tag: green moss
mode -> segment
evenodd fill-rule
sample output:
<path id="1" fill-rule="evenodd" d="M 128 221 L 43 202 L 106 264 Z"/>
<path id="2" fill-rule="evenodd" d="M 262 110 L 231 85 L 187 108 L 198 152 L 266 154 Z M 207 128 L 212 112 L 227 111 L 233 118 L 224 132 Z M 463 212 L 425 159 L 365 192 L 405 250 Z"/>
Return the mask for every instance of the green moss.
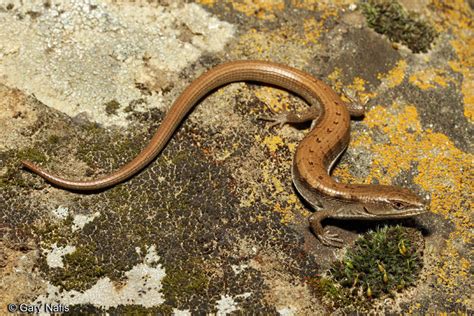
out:
<path id="1" fill-rule="evenodd" d="M 430 47 L 437 34 L 432 26 L 428 23 L 418 19 L 414 14 L 407 13 L 401 5 L 397 1 L 389 0 L 368 0 L 361 3 L 363 12 L 367 20 L 368 25 L 378 33 L 386 35 L 391 41 L 401 43 L 405 45 L 415 53 L 426 52 Z"/>
<path id="2" fill-rule="evenodd" d="M 183 299 L 199 292 L 206 288 L 209 281 L 204 272 L 195 265 L 191 265 L 189 261 L 184 268 L 171 267 L 166 269 L 166 275 L 163 279 L 163 292 L 167 300 L 170 305 L 176 305 L 176 303 L 179 299 Z"/>
<path id="3" fill-rule="evenodd" d="M 53 144 L 51 145 L 55 145 L 59 143 L 60 139 L 60 137 L 56 135 L 53 134 L 48 137 L 48 143 Z"/>
<path id="4" fill-rule="evenodd" d="M 70 226 L 64 222 L 60 222 L 46 222 L 41 225 L 37 225 L 32 227 L 33 231 L 37 236 L 41 236 L 42 240 L 42 248 L 51 248 L 54 243 L 59 246 L 63 246 L 67 245 L 67 241 L 70 236 Z M 67 222 L 72 221 L 72 220 L 67 219 Z M 69 214 L 67 218 L 71 217 Z"/>
<path id="5" fill-rule="evenodd" d="M 342 308 L 346 313 L 370 311 L 374 299 L 386 294 L 392 294 L 414 284 L 422 268 L 422 250 L 423 240 L 420 232 L 414 229 L 409 229 L 398 226 L 392 227 L 385 226 L 361 237 L 357 240 L 352 248 L 348 249 L 342 260 L 334 262 L 325 277 L 317 277 L 309 279 L 308 284 L 322 301 L 332 308 Z"/>
<path id="6" fill-rule="evenodd" d="M 144 307 L 141 305 L 120 305 L 116 307 L 112 307 L 106 311 L 112 315 L 130 315 L 134 316 L 151 315 L 173 315 L 173 307 L 166 304 L 162 304 L 154 307 Z"/>
<path id="7" fill-rule="evenodd" d="M 47 161 L 47 157 L 41 152 L 38 149 L 34 148 L 27 148 L 18 152 L 18 159 L 31 161 L 39 163 L 43 163 Z"/>
<path id="8" fill-rule="evenodd" d="M 6 172 L 0 176 L 0 188 L 3 187 L 15 186 L 22 187 L 27 187 L 28 183 L 20 176 L 19 175 L 18 171 L 19 167 L 13 166 L 12 167 L 11 165 L 6 167 Z"/>
<path id="9" fill-rule="evenodd" d="M 117 113 L 117 111 L 120 107 L 120 103 L 114 99 L 110 101 L 105 104 L 105 110 L 108 115 L 116 115 Z"/>
<path id="10" fill-rule="evenodd" d="M 93 243 L 82 247 L 78 247 L 73 253 L 65 255 L 63 260 L 64 268 L 60 268 L 60 272 L 55 275 L 52 279 L 53 284 L 59 285 L 66 290 L 76 290 L 83 291 L 90 287 L 90 285 L 95 283 L 100 278 L 106 274 L 106 272 L 98 262 L 97 255 Z"/>
<path id="11" fill-rule="evenodd" d="M 83 126 L 84 135 L 81 139 L 77 141 L 76 154 L 77 159 L 85 162 L 90 167 L 93 169 L 104 168 L 104 164 L 110 162 L 115 163 L 114 168 L 121 167 L 126 160 L 125 157 L 135 157 L 142 148 L 143 144 L 143 134 L 131 135 L 125 135 L 118 132 L 116 133 L 105 133 L 103 128 L 96 124 L 90 124 L 84 127 Z"/>
<path id="12" fill-rule="evenodd" d="M 342 286 L 346 288 L 360 288 L 366 297 L 378 297 L 385 293 L 391 293 L 397 290 L 401 290 L 414 283 L 422 267 L 422 249 L 419 248 L 416 240 L 415 231 L 411 231 L 398 226 L 393 227 L 385 227 L 376 231 L 370 232 L 363 237 L 358 239 L 353 248 L 348 250 L 343 260 L 334 263 L 330 271 L 332 278 Z"/>
<path id="13" fill-rule="evenodd" d="M 337 283 L 333 279 L 325 277 L 313 277 L 315 278 L 310 278 L 307 282 L 310 287 L 315 291 L 317 296 L 322 297 L 327 297 L 332 301 L 341 303 L 345 300 L 348 299 L 345 295 L 345 293 Z"/>
<path id="14" fill-rule="evenodd" d="M 12 186 L 23 187 L 27 187 L 31 185 L 25 178 L 21 172 L 18 171 L 22 169 L 21 168 L 20 161 L 25 160 L 31 161 L 37 163 L 43 163 L 48 161 L 47 156 L 41 151 L 35 148 L 27 148 L 16 152 L 12 151 L 7 153 L 3 153 L 0 157 L 0 161 L 3 161 L 3 167 L 2 174 L 0 177 L 0 187 Z"/>

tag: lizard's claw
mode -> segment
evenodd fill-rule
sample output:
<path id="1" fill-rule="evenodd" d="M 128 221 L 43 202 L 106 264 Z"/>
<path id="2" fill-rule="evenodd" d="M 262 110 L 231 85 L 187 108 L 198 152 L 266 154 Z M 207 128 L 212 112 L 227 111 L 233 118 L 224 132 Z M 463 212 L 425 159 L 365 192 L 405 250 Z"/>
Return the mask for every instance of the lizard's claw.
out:
<path id="1" fill-rule="evenodd" d="M 323 234 L 319 235 L 317 235 L 317 237 L 321 242 L 322 244 L 326 246 L 330 246 L 334 247 L 341 248 L 343 244 L 343 240 L 336 234 L 325 231 Z"/>
<path id="2" fill-rule="evenodd" d="M 284 126 L 283 125 L 289 122 L 288 119 L 288 113 L 284 112 L 283 113 L 279 113 L 274 115 L 275 116 L 259 116 L 258 119 L 273 122 L 270 124 L 270 128 L 278 125 L 280 128 Z"/>

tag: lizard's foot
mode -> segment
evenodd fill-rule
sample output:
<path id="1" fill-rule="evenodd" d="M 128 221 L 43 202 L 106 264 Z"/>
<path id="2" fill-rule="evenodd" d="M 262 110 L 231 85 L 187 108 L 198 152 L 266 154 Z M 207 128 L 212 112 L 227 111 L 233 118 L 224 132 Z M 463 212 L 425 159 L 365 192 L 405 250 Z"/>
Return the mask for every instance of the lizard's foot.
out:
<path id="1" fill-rule="evenodd" d="M 310 227 L 314 234 L 323 245 L 327 246 L 331 246 L 341 248 L 343 243 L 343 240 L 339 238 L 337 234 L 330 233 L 328 230 L 324 230 L 320 222 L 331 215 L 331 212 L 327 211 L 321 211 L 313 213 L 308 219 Z"/>
<path id="2" fill-rule="evenodd" d="M 320 240 L 322 244 L 326 246 L 330 246 L 334 247 L 341 248 L 343 244 L 343 240 L 336 234 L 328 232 L 329 231 L 324 231 L 324 233 L 319 235 L 320 234 L 316 234 L 316 237 Z"/>
<path id="3" fill-rule="evenodd" d="M 258 119 L 273 122 L 270 124 L 270 128 L 275 126 L 279 125 L 280 129 L 285 124 L 291 122 L 291 120 L 289 120 L 289 112 L 282 112 L 284 113 L 279 113 L 272 116 L 259 116 Z"/>
<path id="4" fill-rule="evenodd" d="M 303 110 L 305 111 L 297 112 L 285 111 L 281 113 L 275 113 L 272 111 L 275 114 L 272 116 L 260 116 L 259 119 L 274 122 L 270 125 L 272 127 L 278 124 L 281 128 L 284 124 L 289 123 L 294 124 L 307 122 L 314 121 L 318 119 L 321 113 L 321 109 L 318 105 L 313 105 Z"/>
<path id="5" fill-rule="evenodd" d="M 342 91 L 345 96 L 349 101 L 347 105 L 348 110 L 351 116 L 360 116 L 364 115 L 365 109 L 365 103 L 360 103 L 358 100 L 358 93 L 355 93 L 350 91 L 343 87 Z"/>

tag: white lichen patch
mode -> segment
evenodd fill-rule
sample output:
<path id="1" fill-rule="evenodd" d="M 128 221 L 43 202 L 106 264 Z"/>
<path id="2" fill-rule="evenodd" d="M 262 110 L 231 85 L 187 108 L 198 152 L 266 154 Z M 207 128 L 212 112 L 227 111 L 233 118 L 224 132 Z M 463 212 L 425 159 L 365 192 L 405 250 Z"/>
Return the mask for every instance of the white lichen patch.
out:
<path id="1" fill-rule="evenodd" d="M 234 299 L 239 298 L 243 299 L 248 298 L 252 294 L 247 292 L 247 293 L 240 294 L 233 297 L 228 295 L 221 295 L 221 298 L 216 303 L 217 312 L 216 315 L 221 316 L 227 315 L 233 312 L 238 310 L 238 303 Z"/>
<path id="2" fill-rule="evenodd" d="M 159 305 L 163 303 L 164 299 L 161 292 L 162 286 L 161 282 L 165 274 L 165 270 L 161 265 L 157 264 L 159 257 L 156 252 L 156 246 L 153 245 L 147 248 L 147 252 L 142 263 L 137 265 L 125 273 L 126 281 L 118 286 L 107 277 L 98 280 L 96 284 L 82 293 L 74 290 L 68 291 L 61 291 L 60 288 L 48 283 L 46 294 L 41 295 L 34 301 L 35 303 L 50 304 L 59 302 L 64 305 L 87 304 L 91 304 L 97 307 L 106 308 L 120 305 L 133 304 L 137 304 L 146 307 L 150 307 Z M 67 253 L 73 253 L 76 247 L 57 247 L 55 243 L 52 250 L 46 256 L 49 267 L 63 268 L 62 257 Z"/>
<path id="3" fill-rule="evenodd" d="M 190 311 L 188 310 L 180 310 L 175 308 L 174 310 L 173 308 L 173 315 L 176 316 L 190 316 L 192 315 Z"/>
<path id="4" fill-rule="evenodd" d="M 150 265 L 155 263 L 158 262 L 159 258 L 159 257 L 156 251 L 156 247 L 157 246 L 153 245 L 149 247 L 148 246 L 146 257 L 145 255 L 144 262 L 145 264 L 149 264 Z"/>
<path id="5" fill-rule="evenodd" d="M 162 92 L 176 73 L 195 61 L 205 52 L 221 51 L 234 32 L 233 26 L 212 16 L 199 5 L 175 2 L 167 6 L 161 6 L 147 2 L 131 2 L 62 0 L 51 2 L 10 0 L 8 4 L 9 10 L 0 10 L 0 82 L 29 94 L 34 94 L 40 101 L 73 117 L 80 114 L 107 126 L 113 125 L 126 126 L 127 122 L 125 108 L 132 104 L 137 111 L 146 111 L 151 107 L 165 107 Z"/>
<path id="6" fill-rule="evenodd" d="M 249 267 L 247 264 L 243 264 L 239 265 L 231 265 L 231 267 L 234 273 L 237 275 L 239 274 Z"/>
<path id="7" fill-rule="evenodd" d="M 52 214 L 59 219 L 60 219 L 64 220 L 69 214 L 69 210 L 68 208 L 63 206 L 60 206 L 55 209 L 52 210 Z"/>
<path id="8" fill-rule="evenodd" d="M 155 268 L 142 263 L 137 265 L 125 273 L 126 279 L 125 284 L 118 286 L 107 277 L 98 280 L 95 285 L 83 292 L 73 290 L 69 291 L 62 291 L 58 287 L 48 283 L 46 294 L 38 296 L 33 302 L 45 304 L 59 302 L 64 305 L 89 304 L 105 309 L 122 305 L 138 304 L 147 307 L 156 306 L 162 304 L 164 300 L 161 290 L 162 286 L 161 282 L 165 274 L 165 270 L 159 265 Z"/>
<path id="9" fill-rule="evenodd" d="M 87 223 L 92 222 L 95 218 L 99 216 L 101 214 L 98 212 L 93 213 L 95 214 L 87 215 L 79 214 L 75 215 L 73 220 L 72 231 L 75 231 L 83 228 Z"/>
<path id="10" fill-rule="evenodd" d="M 290 307 L 285 307 L 278 310 L 278 313 L 283 316 L 289 316 L 296 315 L 296 312 L 294 308 Z"/>
<path id="11" fill-rule="evenodd" d="M 67 254 L 73 253 L 76 249 L 76 247 L 67 245 L 67 246 L 62 247 L 58 247 L 56 243 L 54 244 L 53 244 L 51 249 L 43 251 L 46 253 L 46 259 L 47 263 L 50 268 L 63 268 L 63 257 Z"/>

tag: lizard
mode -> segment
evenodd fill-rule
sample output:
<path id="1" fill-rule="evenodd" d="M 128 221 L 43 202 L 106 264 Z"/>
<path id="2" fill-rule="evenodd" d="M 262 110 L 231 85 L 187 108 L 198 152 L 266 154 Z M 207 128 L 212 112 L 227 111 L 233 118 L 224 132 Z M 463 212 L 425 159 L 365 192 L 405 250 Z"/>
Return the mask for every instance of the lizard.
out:
<path id="1" fill-rule="evenodd" d="M 209 70 L 196 79 L 183 91 L 170 108 L 151 140 L 143 150 L 131 161 L 117 170 L 100 178 L 91 180 L 68 180 L 49 173 L 29 161 L 21 161 L 24 167 L 37 174 L 58 187 L 75 191 L 87 191 L 104 189 L 122 182 L 136 174 L 151 162 L 166 145 L 181 122 L 197 103 L 213 90 L 233 82 L 250 81 L 271 85 L 288 90 L 304 99 L 310 106 L 301 113 L 292 112 L 282 113 L 271 118 L 266 118 L 279 125 L 312 121 L 312 128 L 297 146 L 291 169 L 293 183 L 297 191 L 316 211 L 308 219 L 311 230 L 324 245 L 339 247 L 344 243 L 337 235 L 323 229 L 322 222 L 325 218 L 369 220 L 399 219 L 414 216 L 426 212 L 425 202 L 418 195 L 407 189 L 395 186 L 366 184 L 346 184 L 335 181 L 330 174 L 335 163 L 348 146 L 350 135 L 350 117 L 364 115 L 364 106 L 354 102 L 344 102 L 337 93 L 322 81 L 303 71 L 277 63 L 262 61 L 243 60 L 224 63 Z"/>

